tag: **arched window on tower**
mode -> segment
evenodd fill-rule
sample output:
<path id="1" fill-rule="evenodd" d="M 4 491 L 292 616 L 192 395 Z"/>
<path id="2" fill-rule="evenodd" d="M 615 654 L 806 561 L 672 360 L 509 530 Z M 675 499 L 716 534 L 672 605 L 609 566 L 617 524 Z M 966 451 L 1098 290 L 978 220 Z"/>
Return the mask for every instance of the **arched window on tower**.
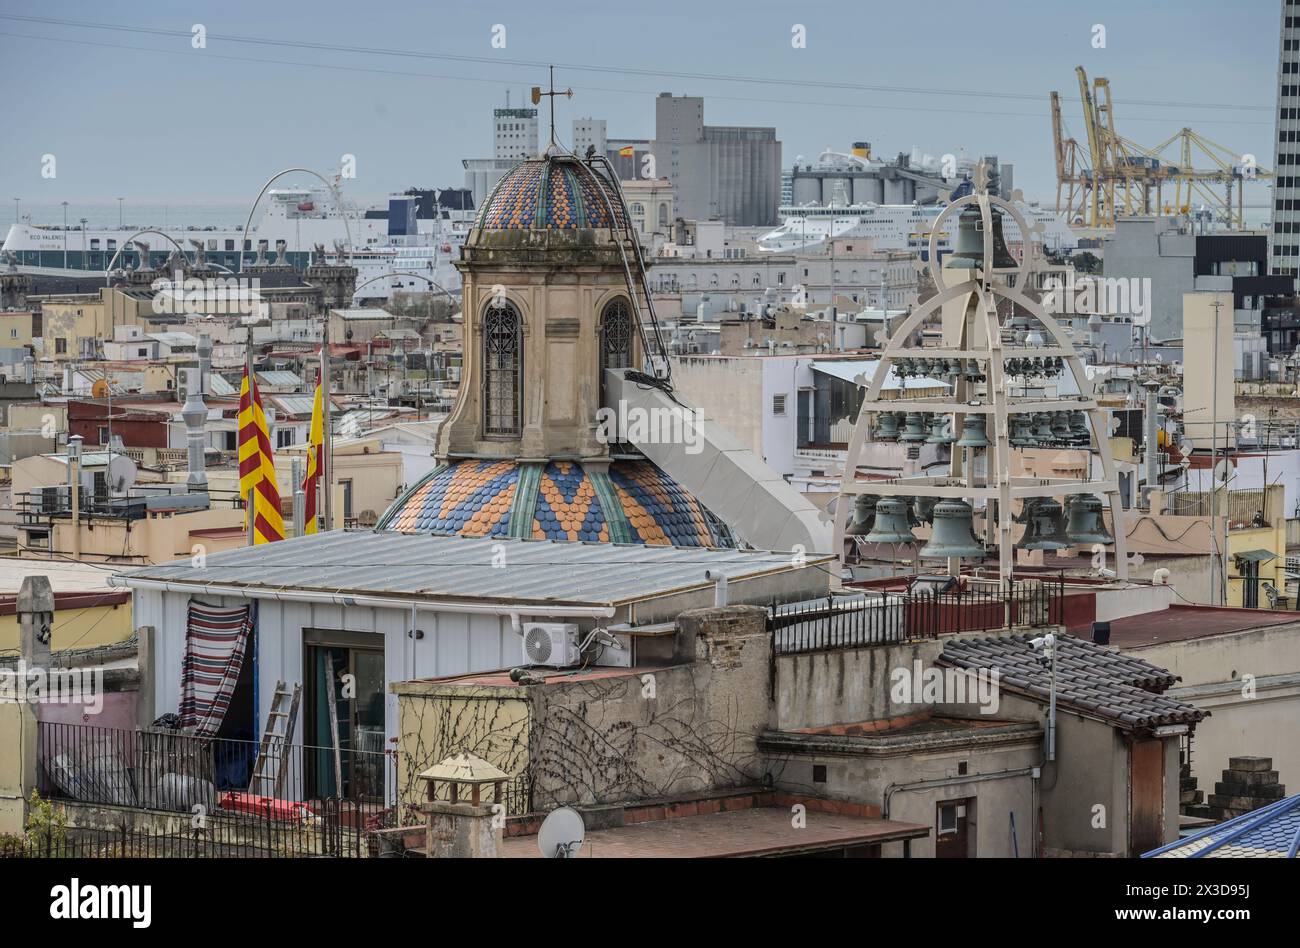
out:
<path id="1" fill-rule="evenodd" d="M 608 303 L 602 312 L 600 334 L 600 387 L 603 394 L 605 386 L 605 370 L 612 368 L 632 368 L 633 346 L 633 331 L 631 315 L 628 301 L 624 298 L 616 298 Z"/>
<path id="2" fill-rule="evenodd" d="M 522 321 L 516 308 L 507 300 L 493 300 L 485 311 L 483 323 L 483 373 L 484 435 L 491 437 L 518 437 L 521 432 L 522 346 Z"/>

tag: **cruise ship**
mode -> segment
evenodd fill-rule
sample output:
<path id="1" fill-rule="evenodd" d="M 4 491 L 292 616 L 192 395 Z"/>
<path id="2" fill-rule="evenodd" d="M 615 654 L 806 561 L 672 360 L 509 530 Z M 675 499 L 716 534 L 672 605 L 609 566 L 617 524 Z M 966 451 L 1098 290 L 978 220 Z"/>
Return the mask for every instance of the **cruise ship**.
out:
<path id="1" fill-rule="evenodd" d="M 140 268 L 140 242 L 149 245 L 149 266 L 160 267 L 178 244 L 192 262 L 201 248 L 205 263 L 232 272 L 255 261 L 260 250 L 273 260 L 278 242 L 284 241 L 287 261 L 296 268 L 306 268 L 317 245 L 326 247 L 328 263 L 346 263 L 358 267 L 358 297 L 388 299 L 393 290 L 417 291 L 414 285 L 430 282 L 454 295 L 459 293 L 459 275 L 452 263 L 473 221 L 472 200 L 462 191 L 415 191 L 391 197 L 386 208 L 361 209 L 340 199 L 336 190 L 322 186 L 272 189 L 263 197 L 261 216 L 246 234 L 241 225 L 234 228 L 188 226 L 150 229 L 142 233 L 141 228 L 95 229 L 36 224 L 27 219 L 11 225 L 1 247 L 19 266 L 85 274 L 106 272 L 108 268 Z M 403 276 L 403 272 L 419 274 L 427 279 Z"/>
<path id="2" fill-rule="evenodd" d="M 944 206 L 923 204 L 897 205 L 868 203 L 842 206 L 803 205 L 780 207 L 781 226 L 759 237 L 756 244 L 761 251 L 788 253 L 815 250 L 829 238 L 861 237 L 870 239 L 876 250 L 907 250 L 923 254 L 928 253 L 928 233 Z M 1046 247 L 1053 250 L 1067 250 L 1076 248 L 1079 241 L 1062 216 L 1034 204 L 1020 203 L 1016 206 L 1029 224 L 1042 223 L 1044 229 L 1041 236 Z M 1003 221 L 1005 239 L 1010 244 L 1021 242 L 1019 227 L 1013 219 Z M 938 248 L 942 252 L 948 250 L 951 217 L 939 234 Z"/>

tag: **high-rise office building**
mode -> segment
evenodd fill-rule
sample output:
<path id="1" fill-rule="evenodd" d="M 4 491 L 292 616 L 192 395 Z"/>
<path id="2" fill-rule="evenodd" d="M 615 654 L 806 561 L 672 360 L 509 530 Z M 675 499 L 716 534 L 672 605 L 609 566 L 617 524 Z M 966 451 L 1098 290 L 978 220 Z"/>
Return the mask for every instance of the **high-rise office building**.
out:
<path id="1" fill-rule="evenodd" d="M 1282 0 L 1275 143 L 1272 224 L 1270 232 L 1270 270 L 1275 274 L 1294 277 L 1300 273 L 1300 0 Z"/>
<path id="2" fill-rule="evenodd" d="M 498 159 L 521 159 L 538 157 L 538 110 L 534 108 L 499 108 L 494 110 L 494 157 Z"/>

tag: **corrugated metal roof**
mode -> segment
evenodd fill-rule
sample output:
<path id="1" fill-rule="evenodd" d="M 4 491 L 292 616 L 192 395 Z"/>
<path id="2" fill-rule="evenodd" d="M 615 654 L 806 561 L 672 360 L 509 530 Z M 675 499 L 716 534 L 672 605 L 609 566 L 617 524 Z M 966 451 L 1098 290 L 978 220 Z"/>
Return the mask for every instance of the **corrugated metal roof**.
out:
<path id="1" fill-rule="evenodd" d="M 283 394 L 281 395 L 267 395 L 264 400 L 272 404 L 290 416 L 310 416 L 314 409 L 314 396 L 302 394 Z"/>
<path id="2" fill-rule="evenodd" d="M 257 372 L 258 383 L 263 383 L 268 385 L 297 387 L 302 385 L 303 381 L 296 373 L 286 370 L 267 370 Z"/>
<path id="3" fill-rule="evenodd" d="M 194 568 L 189 559 L 119 573 L 127 583 L 139 579 L 194 584 L 198 592 L 206 584 L 269 590 L 295 589 L 344 594 L 584 605 L 617 605 L 713 584 L 704 577 L 705 569 L 727 575 L 729 580 L 795 569 L 791 554 L 766 552 L 590 543 L 406 535 L 382 531 L 337 531 L 208 555 L 204 568 Z M 823 564 L 834 558 L 807 556 L 804 567 L 828 576 Z"/>

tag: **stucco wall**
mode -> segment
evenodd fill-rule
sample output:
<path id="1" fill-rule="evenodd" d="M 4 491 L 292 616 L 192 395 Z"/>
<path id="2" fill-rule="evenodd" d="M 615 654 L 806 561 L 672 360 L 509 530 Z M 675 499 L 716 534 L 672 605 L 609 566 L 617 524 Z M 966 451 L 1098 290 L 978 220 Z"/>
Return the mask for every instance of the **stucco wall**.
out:
<path id="1" fill-rule="evenodd" d="M 1228 765 L 1229 755 L 1271 756 L 1282 782 L 1300 790 L 1300 661 L 1300 620 L 1295 623 L 1125 650 L 1172 672 L 1183 679 L 1168 694 L 1210 711 L 1212 715 L 1197 725 L 1193 746 L 1192 772 L 1207 795 Z"/>

